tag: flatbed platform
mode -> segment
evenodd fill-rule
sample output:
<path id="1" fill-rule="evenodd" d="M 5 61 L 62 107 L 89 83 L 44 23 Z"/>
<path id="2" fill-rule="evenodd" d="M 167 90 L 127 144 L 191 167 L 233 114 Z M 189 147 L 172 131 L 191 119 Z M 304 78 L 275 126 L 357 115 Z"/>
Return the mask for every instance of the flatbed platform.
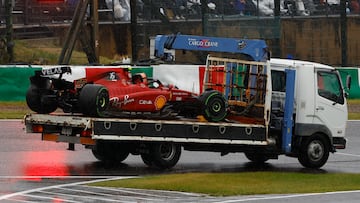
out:
<path id="1" fill-rule="evenodd" d="M 91 130 L 91 138 L 95 140 L 144 141 L 157 141 L 187 143 L 203 143 L 247 145 L 267 145 L 267 129 L 264 125 L 245 124 L 226 122 L 206 122 L 195 119 L 184 119 L 182 118 L 170 120 L 137 119 L 115 118 L 102 118 L 86 117 L 74 114 L 29 114 L 25 116 L 25 123 L 28 131 L 32 131 L 32 125 L 41 124 L 44 128 L 44 134 L 49 128 L 49 133 L 56 134 L 60 136 L 76 136 L 73 132 L 86 131 Z"/>

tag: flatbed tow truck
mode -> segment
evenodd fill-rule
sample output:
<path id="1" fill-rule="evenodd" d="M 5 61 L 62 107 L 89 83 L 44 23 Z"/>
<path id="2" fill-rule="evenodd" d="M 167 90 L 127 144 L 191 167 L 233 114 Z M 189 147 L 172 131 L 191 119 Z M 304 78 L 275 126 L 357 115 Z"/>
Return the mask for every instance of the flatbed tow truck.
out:
<path id="1" fill-rule="evenodd" d="M 344 149 L 346 145 L 345 132 L 347 117 L 346 94 L 338 73 L 333 67 L 321 64 L 303 61 L 280 59 L 270 59 L 265 42 L 261 40 L 250 40 L 184 35 L 158 35 L 155 40 L 155 52 L 156 56 L 169 59 L 173 58 L 165 52 L 163 48 L 215 52 L 237 53 L 241 58 L 229 58 L 208 56 L 204 76 L 204 90 L 215 90 L 223 95 L 226 101 L 227 113 L 225 118 L 214 121 L 207 121 L 207 111 L 216 112 L 222 110 L 216 104 L 222 101 L 217 98 L 209 101 L 211 108 L 204 110 L 204 116 L 200 115 L 196 118 L 175 117 L 170 119 L 130 118 L 112 118 L 87 117 L 81 114 L 70 113 L 44 114 L 30 114 L 25 116 L 25 124 L 27 133 L 42 133 L 42 140 L 69 143 L 69 149 L 74 149 L 74 144 L 80 144 L 92 150 L 94 156 L 100 161 L 115 162 L 123 162 L 129 154 L 140 155 L 143 161 L 147 165 L 163 169 L 170 168 L 176 165 L 180 157 L 182 149 L 192 151 L 207 151 L 218 152 L 224 155 L 242 151 L 251 162 L 265 162 L 270 159 L 276 159 L 280 155 L 284 155 L 297 158 L 304 167 L 313 168 L 320 168 L 326 163 L 330 152 L 334 152 L 338 149 Z"/>

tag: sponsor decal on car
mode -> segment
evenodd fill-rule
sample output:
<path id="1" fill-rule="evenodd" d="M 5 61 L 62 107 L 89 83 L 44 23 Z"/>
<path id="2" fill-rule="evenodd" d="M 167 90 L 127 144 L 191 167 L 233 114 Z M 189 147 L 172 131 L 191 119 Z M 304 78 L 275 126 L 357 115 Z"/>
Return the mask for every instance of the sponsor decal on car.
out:
<path id="1" fill-rule="evenodd" d="M 42 69 L 42 75 L 48 75 L 61 74 L 62 72 L 61 67 L 57 67 L 57 68 L 46 69 Z"/>
<path id="2" fill-rule="evenodd" d="M 139 104 L 144 105 L 149 105 L 153 104 L 151 100 L 139 100 Z"/>
<path id="3" fill-rule="evenodd" d="M 159 110 L 166 104 L 167 100 L 165 96 L 164 95 L 161 95 L 157 96 L 154 103 L 157 111 L 158 110 Z"/>
<path id="4" fill-rule="evenodd" d="M 112 106 L 119 108 L 122 106 L 126 105 L 135 101 L 133 98 L 129 98 L 129 95 L 125 95 L 123 100 L 122 100 L 118 97 L 112 97 L 110 100 L 110 104 L 111 102 Z"/>

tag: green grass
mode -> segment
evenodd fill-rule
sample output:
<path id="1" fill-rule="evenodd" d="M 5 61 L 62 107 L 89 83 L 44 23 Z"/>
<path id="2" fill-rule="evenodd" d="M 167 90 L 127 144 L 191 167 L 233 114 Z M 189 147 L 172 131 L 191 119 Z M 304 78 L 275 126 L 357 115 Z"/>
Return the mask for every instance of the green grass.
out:
<path id="1" fill-rule="evenodd" d="M 0 104 L 0 119 L 22 119 L 26 113 L 31 113 L 31 111 L 27 106 L 26 102 L 18 102 L 10 101 L 12 102 L 1 101 Z"/>
<path id="2" fill-rule="evenodd" d="M 351 120 L 360 120 L 360 113 L 350 113 L 352 112 L 348 113 L 348 119 Z"/>
<path id="3" fill-rule="evenodd" d="M 335 191 L 360 190 L 360 174 L 317 174 L 281 172 L 245 172 L 243 173 L 199 173 L 177 174 L 150 176 L 139 178 L 99 182 L 90 184 L 91 186 L 114 187 L 120 187 L 146 189 L 166 190 L 198 193 L 216 196 L 252 195 L 257 194 L 279 194 L 302 193 L 330 192 Z"/>
<path id="4" fill-rule="evenodd" d="M 33 41 L 35 40 L 16 40 L 15 43 L 14 53 L 14 57 L 16 62 L 22 62 L 31 64 L 52 65 L 57 65 L 60 54 L 62 49 L 61 46 L 56 45 L 56 43 L 51 40 Z M 69 64 L 75 65 L 79 65 L 88 64 L 88 61 L 85 53 L 81 51 L 74 50 Z M 104 64 L 109 64 L 115 61 L 105 57 L 100 57 L 100 62 Z"/>
<path id="5" fill-rule="evenodd" d="M 0 119 L 16 119 L 23 118 L 24 115 L 31 112 L 31 110 L 27 107 L 26 102 L 1 102 L 0 100 Z M 348 118 L 351 120 L 360 120 L 360 112 L 349 112 Z M 356 99 L 358 100 L 349 100 L 349 105 L 360 105 L 360 99 Z"/>
<path id="6" fill-rule="evenodd" d="M 352 99 L 348 100 L 349 111 L 348 115 L 348 119 L 351 120 L 360 120 L 360 99 Z"/>
<path id="7" fill-rule="evenodd" d="M 360 99 L 350 99 L 348 100 L 347 100 L 349 105 L 360 105 Z"/>

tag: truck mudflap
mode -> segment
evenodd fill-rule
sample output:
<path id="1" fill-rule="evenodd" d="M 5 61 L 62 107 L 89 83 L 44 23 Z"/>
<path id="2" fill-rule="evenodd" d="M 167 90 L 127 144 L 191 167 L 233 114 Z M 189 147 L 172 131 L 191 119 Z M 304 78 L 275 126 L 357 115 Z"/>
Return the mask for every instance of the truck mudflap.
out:
<path id="1" fill-rule="evenodd" d="M 200 122 L 178 121 L 180 120 L 168 121 L 133 119 L 129 121 L 129 119 L 102 119 L 98 120 L 96 119 L 92 122 L 93 126 L 93 139 L 116 140 L 160 141 L 165 141 L 189 143 L 208 143 L 231 144 L 262 145 L 268 145 L 267 138 L 266 127 L 261 125 L 254 125 L 230 123 L 223 122 L 223 123 Z"/>

